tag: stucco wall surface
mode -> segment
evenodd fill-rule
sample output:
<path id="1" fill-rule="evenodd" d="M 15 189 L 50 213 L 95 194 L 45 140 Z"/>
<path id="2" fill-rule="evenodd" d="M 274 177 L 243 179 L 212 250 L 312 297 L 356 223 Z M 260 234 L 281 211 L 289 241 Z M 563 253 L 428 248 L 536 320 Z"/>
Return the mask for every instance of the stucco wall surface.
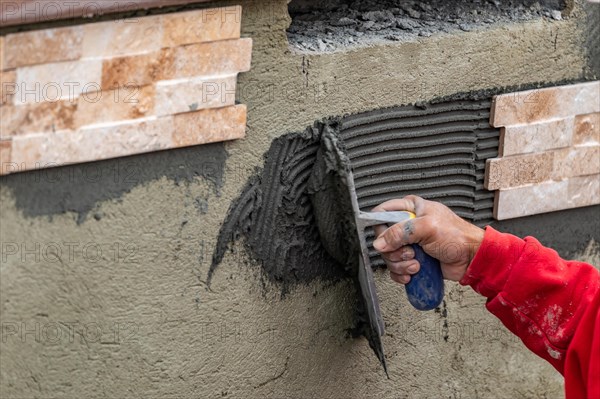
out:
<path id="1" fill-rule="evenodd" d="M 289 49 L 285 31 L 290 22 L 286 2 L 243 2 L 242 35 L 254 40 L 251 72 L 239 75 L 239 100 L 249 106 L 247 138 L 236 141 L 9 176 L 0 179 L 0 239 L 2 243 L 0 313 L 3 334 L 0 344 L 0 397 L 5 398 L 95 397 L 356 398 L 465 398 L 562 397 L 562 377 L 530 352 L 484 309 L 484 299 L 468 289 L 447 282 L 446 301 L 440 310 L 421 314 L 409 307 L 402 290 L 381 271 L 375 275 L 387 331 L 384 341 L 390 374 L 389 381 L 364 338 L 350 338 L 355 292 L 351 281 L 300 283 L 282 297 L 281 288 L 261 277 L 261 269 L 238 241 L 227 254 L 207 287 L 206 279 L 219 229 L 230 205 L 257 167 L 263 166 L 262 156 L 276 136 L 302 129 L 321 118 L 422 101 L 459 92 L 582 79 L 587 66 L 581 7 L 575 7 L 570 17 L 560 21 L 544 19 L 453 34 L 438 34 L 418 39 L 322 54 L 303 54 Z M 560 228 L 545 233 L 553 244 L 578 236 L 577 246 L 564 249 L 570 256 L 598 263 L 598 221 L 588 217 L 598 209 L 585 209 L 546 215 Z M 536 235 L 521 224 L 519 233 Z M 587 227 L 572 224 L 588 220 Z"/>

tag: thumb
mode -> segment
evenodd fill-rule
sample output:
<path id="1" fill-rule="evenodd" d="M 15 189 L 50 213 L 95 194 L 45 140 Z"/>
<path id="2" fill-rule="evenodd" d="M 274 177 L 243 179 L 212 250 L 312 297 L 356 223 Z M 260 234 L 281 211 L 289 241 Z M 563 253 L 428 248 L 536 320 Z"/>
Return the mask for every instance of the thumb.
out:
<path id="1" fill-rule="evenodd" d="M 383 232 L 373 243 L 375 249 L 380 252 L 391 252 L 396 250 L 403 246 L 414 243 L 419 242 L 419 240 L 415 233 L 415 224 L 419 222 L 418 218 L 416 219 L 412 219 L 399 223 L 394 224 Z"/>

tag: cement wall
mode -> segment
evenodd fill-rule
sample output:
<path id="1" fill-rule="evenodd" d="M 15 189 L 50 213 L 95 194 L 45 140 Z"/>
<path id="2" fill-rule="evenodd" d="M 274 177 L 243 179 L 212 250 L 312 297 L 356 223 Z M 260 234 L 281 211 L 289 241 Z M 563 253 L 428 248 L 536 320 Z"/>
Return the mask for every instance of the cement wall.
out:
<path id="1" fill-rule="evenodd" d="M 252 70 L 239 78 L 239 100 L 248 105 L 248 132 L 245 140 L 8 176 L 0 179 L 0 239 L 2 243 L 0 317 L 2 324 L 0 394 L 2 398 L 57 397 L 259 397 L 290 398 L 561 397 L 563 380 L 553 368 L 531 353 L 483 308 L 484 299 L 469 290 L 448 282 L 445 304 L 438 312 L 420 313 L 408 307 L 403 291 L 381 271 L 376 276 L 387 332 L 384 338 L 390 375 L 388 380 L 364 338 L 351 339 L 355 292 L 351 281 L 319 281 L 295 285 L 282 297 L 280 287 L 261 276 L 261 269 L 239 242 L 225 255 L 208 288 L 206 279 L 218 233 L 230 205 L 263 161 L 262 156 L 277 136 L 302 129 L 321 118 L 422 101 L 461 92 L 581 80 L 589 69 L 582 11 L 578 5 L 565 20 L 536 19 L 525 23 L 499 24 L 468 32 L 445 34 L 321 54 L 304 54 L 289 48 L 285 31 L 290 22 L 286 2 L 244 2 L 243 35 L 254 38 Z M 521 219 L 499 227 L 517 230 L 520 235 L 542 233 L 549 245 L 558 245 L 566 256 L 599 263 L 597 208 L 543 215 L 535 224 Z"/>

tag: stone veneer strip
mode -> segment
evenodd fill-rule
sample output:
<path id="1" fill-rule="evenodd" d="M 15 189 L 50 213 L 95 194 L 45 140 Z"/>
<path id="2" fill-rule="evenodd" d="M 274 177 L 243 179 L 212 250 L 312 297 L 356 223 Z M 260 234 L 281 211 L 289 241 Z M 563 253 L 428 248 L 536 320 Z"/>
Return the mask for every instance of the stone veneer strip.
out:
<path id="1" fill-rule="evenodd" d="M 0 107 L 7 104 L 12 104 L 14 96 L 17 90 L 16 81 L 16 71 L 12 70 L 13 71 L 0 71 Z"/>
<path id="2" fill-rule="evenodd" d="M 16 70 L 17 91 L 14 96 L 13 101 L 15 105 L 19 104 L 51 102 L 61 99 L 67 99 L 73 101 L 84 92 L 95 91 L 100 88 L 102 65 L 101 60 L 90 59 L 86 60 L 70 61 L 23 67 Z"/>
<path id="3" fill-rule="evenodd" d="M 508 126 L 501 128 L 499 154 L 501 156 L 509 156 L 543 151 L 547 150 L 571 146 L 574 125 L 574 117 L 567 118 L 532 124 Z"/>
<path id="4" fill-rule="evenodd" d="M 553 160 L 553 166 L 552 179 L 559 180 L 568 177 L 591 175 L 600 173 L 600 145 L 590 145 L 588 146 L 580 146 L 558 150 L 554 151 Z"/>
<path id="5" fill-rule="evenodd" d="M 600 113 L 591 113 L 593 114 L 577 115 L 575 118 L 575 127 L 573 143 L 576 145 L 594 144 L 600 144 Z"/>
<path id="6" fill-rule="evenodd" d="M 600 112 L 600 81 L 546 88 L 499 95 L 495 96 L 492 105 L 490 119 L 490 124 L 495 127 L 500 127 L 546 121 L 581 114 Z"/>
<path id="7" fill-rule="evenodd" d="M 231 76 L 219 78 L 204 78 L 204 77 L 158 82 L 156 88 L 155 114 L 159 116 L 186 112 L 210 108 L 218 108 L 233 105 L 235 104 L 237 75 L 231 75 Z"/>
<path id="8" fill-rule="evenodd" d="M 533 183 L 540 183 L 550 179 L 553 171 L 553 163 L 554 153 L 550 152 L 541 152 L 543 153 L 530 154 L 508 157 L 488 159 L 486 165 L 485 187 L 489 190 L 494 190 L 520 186 Z"/>
<path id="9" fill-rule="evenodd" d="M 237 139 L 245 137 L 245 132 L 247 112 L 245 104 L 226 107 L 179 114 L 173 116 L 174 123 L 173 144 L 175 147 L 179 147 Z"/>
<path id="10" fill-rule="evenodd" d="M 83 49 L 82 45 L 83 39 L 83 26 L 74 26 L 61 28 L 39 30 L 17 33 L 6 35 L 4 41 L 2 70 L 11 69 L 19 67 L 63 61 L 77 60 L 81 57 Z"/>
<path id="11" fill-rule="evenodd" d="M 498 220 L 502 220 L 578 207 L 600 204 L 600 174 L 595 175 L 575 177 L 556 182 L 552 181 L 539 184 L 504 190 L 497 190 L 496 199 L 494 206 L 494 217 Z"/>
<path id="12" fill-rule="evenodd" d="M 38 104 L 10 105 L 5 105 L 0 108 L 0 138 L 8 138 L 18 135 L 46 133 L 51 134 L 61 130 L 71 130 L 75 128 L 74 118 L 77 107 L 77 103 L 65 100 L 53 102 L 43 102 Z"/>
<path id="13" fill-rule="evenodd" d="M 232 106 L 157 118 L 153 117 L 135 121 L 126 121 L 116 124 L 96 125 L 73 131 L 63 131 L 52 134 L 43 134 L 16 136 L 10 141 L 5 141 L 13 145 L 2 144 L 2 154 L 10 153 L 10 165 L 2 169 L 2 174 L 64 165 L 73 163 L 86 162 L 173 148 L 241 138 L 245 136 L 246 109 L 245 105 Z"/>
<path id="14" fill-rule="evenodd" d="M 9 34 L 4 39 L 0 49 L 2 62 L 0 66 L 2 70 L 34 65 L 77 60 L 81 58 L 102 58 L 126 55 L 143 54 L 159 50 L 166 47 L 176 47 L 189 44 L 240 38 L 241 14 L 241 6 L 231 6 L 168 14 L 94 23 L 83 25 L 39 30 Z"/>

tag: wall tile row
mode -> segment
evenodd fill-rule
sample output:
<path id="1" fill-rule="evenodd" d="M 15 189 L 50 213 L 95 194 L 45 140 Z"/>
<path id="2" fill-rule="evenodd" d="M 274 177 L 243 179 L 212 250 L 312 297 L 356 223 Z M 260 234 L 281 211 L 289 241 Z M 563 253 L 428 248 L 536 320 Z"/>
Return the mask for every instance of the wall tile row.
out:
<path id="1" fill-rule="evenodd" d="M 494 209 L 494 217 L 500 220 L 577 207 L 600 204 L 600 81 L 499 95 L 495 97 L 492 106 L 490 122 L 493 126 L 501 128 L 499 152 L 499 157 L 488 160 L 486 165 L 485 186 L 488 190 L 496 190 Z"/>
<path id="2" fill-rule="evenodd" d="M 246 107 L 235 104 L 237 73 L 250 70 L 252 39 L 240 38 L 241 7 L 235 6 L 152 16 L 11 34 L 0 38 L 0 138 L 1 174 L 71 163 L 91 161 L 145 152 L 239 138 L 245 135 Z"/>

